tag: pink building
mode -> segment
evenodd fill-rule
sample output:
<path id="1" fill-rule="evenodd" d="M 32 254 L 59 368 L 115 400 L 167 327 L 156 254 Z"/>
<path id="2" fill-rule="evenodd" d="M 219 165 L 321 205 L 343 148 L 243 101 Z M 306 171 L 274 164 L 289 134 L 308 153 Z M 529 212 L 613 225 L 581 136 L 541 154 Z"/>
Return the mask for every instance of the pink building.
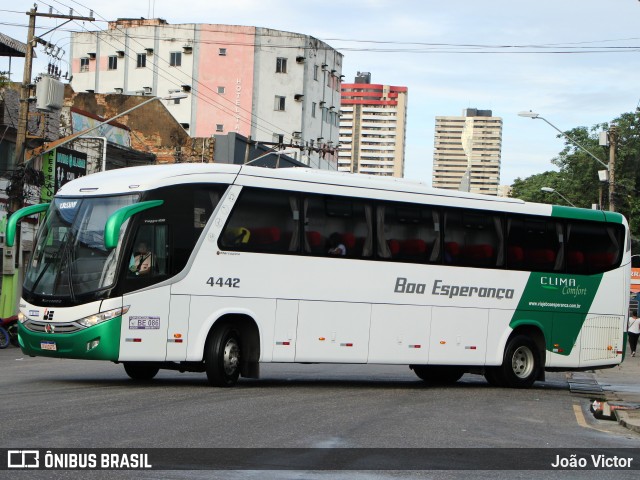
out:
<path id="1" fill-rule="evenodd" d="M 273 142 L 299 146 L 298 160 L 313 167 L 337 169 L 337 147 L 339 139 L 338 114 L 340 107 L 340 88 L 343 55 L 328 45 L 308 35 L 257 27 L 203 24 L 170 25 L 160 19 L 117 19 L 103 32 L 73 32 L 71 52 L 74 90 L 101 93 L 143 94 L 163 97 L 176 92 L 188 92 L 188 98 L 171 102 L 166 106 L 191 137 L 200 137 L 235 132 L 261 142 Z"/>

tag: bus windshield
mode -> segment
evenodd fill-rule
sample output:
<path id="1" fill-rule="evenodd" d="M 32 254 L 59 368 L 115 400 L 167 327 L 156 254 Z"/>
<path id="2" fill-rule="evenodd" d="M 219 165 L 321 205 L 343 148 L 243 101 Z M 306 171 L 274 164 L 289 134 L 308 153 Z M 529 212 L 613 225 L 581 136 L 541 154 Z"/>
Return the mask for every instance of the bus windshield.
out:
<path id="1" fill-rule="evenodd" d="M 109 250 L 104 245 L 104 232 L 105 224 L 110 215 L 120 208 L 138 201 L 139 195 L 123 195 L 110 197 L 55 198 L 37 239 L 33 255 L 25 273 L 24 288 L 32 294 L 45 297 L 49 296 L 74 301 L 78 295 L 83 297 L 112 286 L 115 280 L 119 249 Z"/>

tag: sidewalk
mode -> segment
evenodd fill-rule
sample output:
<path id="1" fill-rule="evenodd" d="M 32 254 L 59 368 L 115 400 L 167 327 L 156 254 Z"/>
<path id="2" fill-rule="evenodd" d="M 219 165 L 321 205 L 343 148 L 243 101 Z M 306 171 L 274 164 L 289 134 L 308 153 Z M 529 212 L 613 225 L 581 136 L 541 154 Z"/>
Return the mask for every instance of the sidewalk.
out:
<path id="1" fill-rule="evenodd" d="M 625 361 L 619 366 L 608 369 L 598 370 L 593 374 L 595 379 L 603 390 L 603 397 L 607 402 L 608 405 L 614 409 L 620 406 L 620 409 L 614 410 L 615 415 L 619 423 L 627 428 L 640 434 L 640 351 L 636 352 L 636 357 L 631 357 L 628 344 L 627 343 Z"/>

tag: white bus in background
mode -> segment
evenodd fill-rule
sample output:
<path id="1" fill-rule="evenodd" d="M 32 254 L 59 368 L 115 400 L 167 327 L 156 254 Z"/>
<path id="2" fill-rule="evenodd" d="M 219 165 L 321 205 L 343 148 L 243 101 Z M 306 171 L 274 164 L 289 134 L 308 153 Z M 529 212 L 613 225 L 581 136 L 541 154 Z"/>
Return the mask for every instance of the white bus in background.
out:
<path id="1" fill-rule="evenodd" d="M 429 383 L 455 382 L 466 372 L 482 374 L 494 385 L 525 388 L 544 378 L 544 371 L 608 368 L 622 362 L 630 276 L 630 242 L 627 221 L 617 213 L 527 203 L 518 200 L 431 189 L 419 183 L 305 169 L 267 169 L 258 167 L 203 164 L 184 164 L 121 169 L 87 176 L 64 185 L 51 203 L 18 211 L 9 221 L 8 242 L 22 216 L 46 211 L 23 285 L 19 330 L 21 349 L 29 355 L 121 362 L 130 378 L 149 381 L 161 369 L 205 372 L 212 386 L 234 385 L 240 376 L 258 378 L 260 362 L 395 364 L 410 366 L 419 377 Z M 340 255 L 328 253 L 338 244 Z M 148 268 L 139 270 L 143 256 Z"/>

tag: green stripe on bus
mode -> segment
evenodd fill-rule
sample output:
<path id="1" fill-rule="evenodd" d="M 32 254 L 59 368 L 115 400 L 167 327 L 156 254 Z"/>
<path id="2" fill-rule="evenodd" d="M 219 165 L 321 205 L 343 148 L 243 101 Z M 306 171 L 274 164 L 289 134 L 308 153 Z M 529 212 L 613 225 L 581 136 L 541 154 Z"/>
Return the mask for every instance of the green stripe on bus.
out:
<path id="1" fill-rule="evenodd" d="M 604 222 L 620 224 L 624 224 L 624 218 L 622 214 L 615 212 L 597 210 L 593 210 L 581 208 L 576 208 L 554 205 L 552 207 L 552 216 L 558 218 L 563 218 L 579 220 L 584 220 Z"/>
<path id="2" fill-rule="evenodd" d="M 19 324 L 18 329 L 20 345 L 24 354 L 28 355 L 75 359 L 104 360 L 117 361 L 119 356 L 121 325 L 122 316 L 76 332 L 70 333 L 49 334 L 42 332 L 34 332 Z M 56 351 L 41 348 L 43 343 L 55 342 Z M 100 340 L 97 347 L 87 350 L 87 344 L 95 340 Z"/>
<path id="3" fill-rule="evenodd" d="M 544 335 L 548 351 L 567 356 L 571 353 L 602 280 L 603 274 L 585 276 L 534 272 L 530 274 L 528 281 L 517 308 L 511 320 L 510 327 L 514 329 L 520 326 L 534 326 L 541 329 Z"/>
<path id="4" fill-rule="evenodd" d="M 581 208 L 577 208 L 554 205 L 552 207 L 552 217 L 580 220 L 599 221 L 599 222 L 612 221 L 607 219 L 604 212 L 600 210 L 594 210 Z M 622 223 L 620 220 L 615 223 Z"/>

